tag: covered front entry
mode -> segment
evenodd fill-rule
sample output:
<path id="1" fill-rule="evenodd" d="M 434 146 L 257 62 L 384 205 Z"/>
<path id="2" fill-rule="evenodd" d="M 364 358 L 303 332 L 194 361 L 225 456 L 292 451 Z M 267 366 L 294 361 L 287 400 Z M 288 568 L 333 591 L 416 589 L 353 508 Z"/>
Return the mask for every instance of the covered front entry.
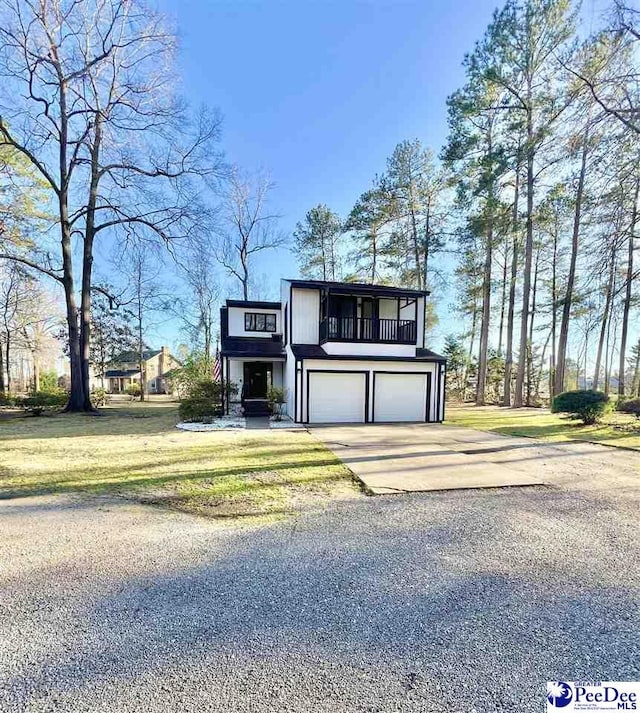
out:
<path id="1" fill-rule="evenodd" d="M 268 362 L 244 362 L 243 387 L 243 399 L 266 399 L 270 387 L 273 381 L 273 365 Z"/>
<path id="2" fill-rule="evenodd" d="M 268 399 L 270 387 L 284 389 L 284 359 L 236 358 L 228 357 L 223 360 L 222 377 L 229 395 L 225 400 L 224 409 L 226 413 L 234 415 L 264 415 L 270 413 Z"/>

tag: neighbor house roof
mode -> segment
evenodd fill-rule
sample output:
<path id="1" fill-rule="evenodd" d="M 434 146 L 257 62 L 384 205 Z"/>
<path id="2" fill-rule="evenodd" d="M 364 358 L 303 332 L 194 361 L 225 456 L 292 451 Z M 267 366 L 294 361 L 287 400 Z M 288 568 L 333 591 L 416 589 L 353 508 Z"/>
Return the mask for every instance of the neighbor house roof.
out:
<path id="1" fill-rule="evenodd" d="M 303 288 L 308 287 L 323 288 L 348 292 L 368 294 L 373 293 L 379 295 L 398 296 L 399 294 L 413 296 L 425 296 L 430 294 L 430 291 L 419 290 L 408 288 L 385 285 L 378 285 L 365 283 L 335 282 L 316 280 L 288 280 L 293 287 Z"/>
<path id="2" fill-rule="evenodd" d="M 225 336 L 222 340 L 222 347 L 221 352 L 223 356 L 242 357 L 285 357 L 282 341 L 266 338 L 234 337 Z"/>
<path id="3" fill-rule="evenodd" d="M 330 359 L 343 360 L 376 361 L 446 361 L 445 357 L 443 357 L 428 349 L 417 349 L 415 357 L 408 356 L 368 355 L 354 355 L 328 354 L 321 345 L 292 345 L 291 347 L 295 357 L 299 359 Z"/>
<path id="4" fill-rule="evenodd" d="M 138 363 L 140 356 L 139 352 L 131 350 L 131 351 L 123 352 L 115 357 L 111 362 L 115 364 L 120 363 L 132 363 L 130 362 Z M 156 356 L 161 353 L 161 350 L 154 350 L 148 349 L 143 351 L 142 356 L 144 362 Z"/>
<path id="5" fill-rule="evenodd" d="M 121 370 L 116 370 L 106 370 L 104 376 L 107 378 L 125 378 L 140 374 L 139 369 Z"/>

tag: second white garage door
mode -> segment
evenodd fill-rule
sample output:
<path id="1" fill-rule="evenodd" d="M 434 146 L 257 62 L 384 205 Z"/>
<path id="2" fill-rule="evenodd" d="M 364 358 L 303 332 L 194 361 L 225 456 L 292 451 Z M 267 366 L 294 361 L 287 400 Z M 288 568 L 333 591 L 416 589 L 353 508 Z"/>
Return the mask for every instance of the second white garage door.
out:
<path id="1" fill-rule="evenodd" d="M 426 421 L 427 380 L 430 375 L 426 373 L 376 373 L 374 383 L 374 422 Z"/>
<path id="2" fill-rule="evenodd" d="M 309 422 L 316 423 L 351 422 L 365 422 L 366 385 L 366 377 L 365 373 L 327 372 L 309 372 Z"/>

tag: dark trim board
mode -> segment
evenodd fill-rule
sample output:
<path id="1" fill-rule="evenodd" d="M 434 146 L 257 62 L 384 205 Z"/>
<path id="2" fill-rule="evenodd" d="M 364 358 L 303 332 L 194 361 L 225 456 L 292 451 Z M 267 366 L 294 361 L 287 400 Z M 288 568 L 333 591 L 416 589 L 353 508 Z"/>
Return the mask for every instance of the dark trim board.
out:
<path id="1" fill-rule="evenodd" d="M 427 377 L 426 387 L 425 422 L 430 422 L 430 405 L 432 373 L 431 371 L 405 371 L 383 370 L 373 370 L 372 373 L 373 377 L 372 394 L 371 422 L 375 424 L 375 394 L 376 374 L 382 374 L 405 375 L 423 375 Z"/>
<path id="2" fill-rule="evenodd" d="M 365 377 L 365 393 L 364 416 L 364 423 L 369 423 L 369 411 L 370 389 L 369 380 L 370 382 L 370 374 L 369 370 L 346 370 L 324 369 L 308 369 L 306 372 L 306 419 L 305 423 L 310 423 L 310 373 L 317 373 L 342 374 L 363 374 Z"/>
<path id="3" fill-rule="evenodd" d="M 225 304 L 229 307 L 250 308 L 277 310 L 281 310 L 281 303 L 277 302 L 244 300 L 239 300 L 227 299 Z"/>

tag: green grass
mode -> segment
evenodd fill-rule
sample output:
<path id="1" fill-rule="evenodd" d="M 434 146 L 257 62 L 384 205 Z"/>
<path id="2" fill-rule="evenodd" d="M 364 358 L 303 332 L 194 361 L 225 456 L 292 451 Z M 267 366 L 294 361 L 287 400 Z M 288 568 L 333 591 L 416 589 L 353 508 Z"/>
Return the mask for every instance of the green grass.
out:
<path id="1" fill-rule="evenodd" d="M 605 416 L 602 423 L 591 426 L 586 426 L 575 420 L 541 409 L 512 409 L 493 406 L 481 407 L 452 405 L 447 407 L 445 424 L 464 426 L 478 430 L 499 433 L 507 435 L 532 437 L 555 442 L 584 441 L 628 449 L 640 450 L 640 422 L 631 416 L 615 413 Z"/>
<path id="2" fill-rule="evenodd" d="M 176 430 L 177 408 L 172 404 L 128 404 L 101 409 L 100 415 L 64 415 L 0 420 L 0 498 L 55 493 L 110 493 L 132 497 L 141 501 L 219 518 L 278 517 L 332 497 L 355 497 L 358 493 L 350 472 L 333 454 L 307 432 L 261 431 L 211 432 L 192 433 Z"/>

